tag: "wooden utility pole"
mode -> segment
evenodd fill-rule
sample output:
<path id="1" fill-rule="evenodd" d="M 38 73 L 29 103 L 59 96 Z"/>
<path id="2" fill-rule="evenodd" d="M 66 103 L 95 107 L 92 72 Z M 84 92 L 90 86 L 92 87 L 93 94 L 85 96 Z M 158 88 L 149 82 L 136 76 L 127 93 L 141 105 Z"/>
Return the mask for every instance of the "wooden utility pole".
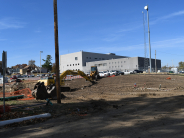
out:
<path id="1" fill-rule="evenodd" d="M 55 55 L 56 71 L 56 87 L 57 99 L 57 103 L 61 103 L 61 98 L 60 85 L 59 70 L 59 53 L 58 38 L 58 27 L 57 12 L 57 0 L 53 0 L 54 8 L 54 24 L 55 40 Z"/>
<path id="2" fill-rule="evenodd" d="M 156 61 L 156 49 L 155 51 L 155 71 L 157 74 L 157 70 Z"/>

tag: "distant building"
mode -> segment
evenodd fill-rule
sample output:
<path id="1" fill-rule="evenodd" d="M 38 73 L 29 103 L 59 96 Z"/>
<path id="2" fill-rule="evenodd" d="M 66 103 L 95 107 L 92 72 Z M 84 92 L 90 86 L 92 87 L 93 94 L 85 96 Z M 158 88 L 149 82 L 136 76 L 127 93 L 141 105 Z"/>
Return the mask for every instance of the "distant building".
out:
<path id="1" fill-rule="evenodd" d="M 20 69 L 20 74 L 26 74 L 27 70 L 28 69 Z"/>
<path id="2" fill-rule="evenodd" d="M 11 74 L 20 73 L 20 69 L 18 68 L 6 68 L 6 72 L 9 74 Z"/>
<path id="3" fill-rule="evenodd" d="M 38 67 L 36 68 L 30 72 L 34 73 L 40 73 L 40 67 Z M 47 73 L 47 69 L 42 67 L 41 69 L 41 73 Z"/>
<path id="4" fill-rule="evenodd" d="M 89 69 L 86 69 L 86 63 L 88 62 L 97 61 L 101 61 L 105 60 L 121 58 L 125 58 L 127 56 L 118 56 L 113 53 L 104 54 L 98 53 L 94 53 L 81 51 L 79 52 L 69 54 L 61 55 L 60 56 L 60 72 L 62 72 L 69 69 L 72 70 L 80 70 L 84 71 Z"/>
<path id="5" fill-rule="evenodd" d="M 140 57 L 134 57 L 120 56 L 116 55 L 113 53 L 104 54 L 88 52 L 81 51 L 79 52 L 69 54 L 61 55 L 60 56 L 60 73 L 61 73 L 66 70 L 80 70 L 84 72 L 90 72 L 91 65 L 92 66 L 97 66 L 99 71 L 106 70 L 115 70 L 128 71 L 132 71 L 136 69 L 140 70 L 144 70 L 144 59 L 146 58 Z M 157 69 L 161 68 L 161 60 L 157 59 L 156 61 L 157 67 Z M 151 59 L 152 61 L 152 68 L 154 71 L 155 65 L 155 59 Z"/>

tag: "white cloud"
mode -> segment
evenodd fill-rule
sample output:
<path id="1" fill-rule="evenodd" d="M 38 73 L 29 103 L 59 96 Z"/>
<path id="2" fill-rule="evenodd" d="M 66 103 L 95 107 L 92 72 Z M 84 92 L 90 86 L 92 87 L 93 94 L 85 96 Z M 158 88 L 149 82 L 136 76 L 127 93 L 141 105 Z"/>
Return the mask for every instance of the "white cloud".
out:
<path id="1" fill-rule="evenodd" d="M 174 48 L 179 47 L 179 48 L 183 47 L 184 43 L 184 37 L 182 36 L 177 38 L 171 39 L 169 39 L 160 41 L 152 42 L 152 46 L 155 48 L 164 48 L 173 47 Z"/>
<path id="2" fill-rule="evenodd" d="M 158 22 L 171 18 L 177 16 L 184 15 L 184 9 L 183 11 L 175 12 L 165 16 L 157 18 L 156 20 L 150 22 L 150 24 L 156 24 Z"/>
<path id="3" fill-rule="evenodd" d="M 132 45 L 128 46 L 122 45 L 108 46 L 104 46 L 93 49 L 89 48 L 91 49 L 86 49 L 86 51 L 90 51 L 99 53 L 99 51 L 103 51 L 103 53 L 107 53 L 111 52 L 112 53 L 124 51 L 130 51 L 143 50 L 144 48 L 144 44 L 139 44 L 135 45 Z M 155 48 L 160 49 L 165 48 L 169 48 L 173 47 L 174 48 L 179 47 L 177 48 L 182 48 L 184 44 L 184 36 L 181 36 L 181 37 L 170 39 L 160 41 L 156 41 L 151 43 L 151 48 L 153 49 Z M 149 45 L 147 43 L 147 51 Z"/>
<path id="4" fill-rule="evenodd" d="M 0 19 L 0 29 L 13 29 L 24 28 L 25 24 L 25 23 L 17 21 L 16 19 L 12 18 L 3 18 L 5 19 Z"/>

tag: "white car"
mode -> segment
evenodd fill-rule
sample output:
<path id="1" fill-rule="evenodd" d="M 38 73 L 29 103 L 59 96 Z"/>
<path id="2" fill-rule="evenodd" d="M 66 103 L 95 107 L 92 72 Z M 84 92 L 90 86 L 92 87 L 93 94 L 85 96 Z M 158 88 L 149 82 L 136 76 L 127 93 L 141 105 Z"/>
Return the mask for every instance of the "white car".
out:
<path id="1" fill-rule="evenodd" d="M 107 71 L 103 71 L 105 77 L 111 76 L 109 75 L 111 74 Z"/>
<path id="2" fill-rule="evenodd" d="M 104 77 L 104 72 L 102 70 L 100 73 L 99 71 L 99 76 L 102 77 Z"/>
<path id="3" fill-rule="evenodd" d="M 100 77 L 105 77 L 110 76 L 110 73 L 106 71 L 100 71 L 99 74 Z"/>
<path id="4" fill-rule="evenodd" d="M 111 70 L 109 72 L 111 77 L 113 75 L 118 75 L 117 71 Z"/>

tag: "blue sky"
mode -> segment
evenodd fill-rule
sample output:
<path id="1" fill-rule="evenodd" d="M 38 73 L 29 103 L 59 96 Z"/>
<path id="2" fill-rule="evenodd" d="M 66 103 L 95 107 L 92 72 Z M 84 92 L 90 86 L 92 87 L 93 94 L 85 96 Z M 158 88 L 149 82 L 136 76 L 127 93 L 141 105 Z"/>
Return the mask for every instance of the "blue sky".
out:
<path id="1" fill-rule="evenodd" d="M 162 60 L 162 66 L 166 65 L 171 66 L 177 66 L 179 61 L 184 61 L 184 57 L 183 53 L 184 47 L 184 0 L 178 0 L 177 1 L 171 0 L 115 0 L 58 0 L 58 22 L 59 44 L 59 55 L 76 52 L 81 50 L 89 52 L 104 53 L 115 53 L 119 55 L 134 57 L 139 56 L 144 58 L 144 41 L 143 18 L 142 10 L 145 14 L 146 24 L 145 23 L 146 30 L 147 56 L 149 56 L 146 10 L 143 9 L 148 3 L 149 9 L 150 33 L 151 49 L 152 53 L 150 57 L 155 58 L 155 50 L 157 50 L 157 58 Z M 0 52 L 7 51 L 8 59 L 8 67 L 18 64 L 28 64 L 28 61 L 32 59 L 36 61 L 36 65 L 40 65 L 40 51 L 43 51 L 42 56 L 45 60 L 46 55 L 51 55 L 53 59 L 52 62 L 55 62 L 54 28 L 53 0 L 0 0 Z"/>

